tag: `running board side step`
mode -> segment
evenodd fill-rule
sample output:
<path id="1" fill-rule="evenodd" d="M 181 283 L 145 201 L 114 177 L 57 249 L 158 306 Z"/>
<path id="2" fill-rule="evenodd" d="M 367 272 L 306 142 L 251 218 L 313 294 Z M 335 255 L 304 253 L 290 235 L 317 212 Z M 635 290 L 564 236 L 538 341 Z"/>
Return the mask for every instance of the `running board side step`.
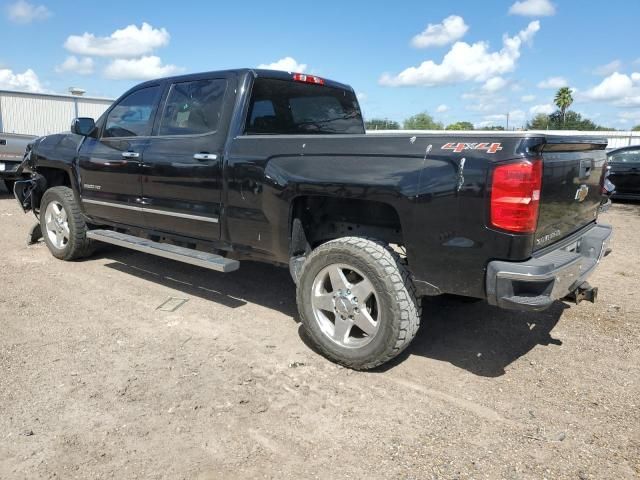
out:
<path id="1" fill-rule="evenodd" d="M 236 260 L 226 258 L 218 255 L 177 246 L 169 244 L 159 243 L 146 239 L 109 230 L 91 230 L 86 233 L 87 238 L 162 257 L 197 266 L 225 273 L 231 272 L 239 269 L 240 262 Z"/>

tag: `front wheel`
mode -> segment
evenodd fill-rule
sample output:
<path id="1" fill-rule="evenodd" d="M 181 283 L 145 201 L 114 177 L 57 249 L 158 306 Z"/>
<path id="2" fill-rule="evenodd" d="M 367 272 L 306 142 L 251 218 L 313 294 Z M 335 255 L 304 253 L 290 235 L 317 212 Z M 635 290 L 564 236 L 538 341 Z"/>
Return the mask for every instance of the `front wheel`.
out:
<path id="1" fill-rule="evenodd" d="M 86 237 L 87 227 L 72 190 L 67 187 L 59 186 L 48 189 L 43 195 L 40 207 L 40 225 L 44 240 L 51 253 L 57 258 L 64 260 L 72 260 L 88 256 L 93 252 L 93 242 Z"/>
<path id="2" fill-rule="evenodd" d="M 297 301 L 302 323 L 313 343 L 328 358 L 347 367 L 364 370 L 376 367 L 392 359 L 405 349 L 414 337 L 419 327 L 421 308 L 408 272 L 397 255 L 385 245 L 374 240 L 358 237 L 345 237 L 327 242 L 313 251 L 303 265 L 297 292 Z"/>

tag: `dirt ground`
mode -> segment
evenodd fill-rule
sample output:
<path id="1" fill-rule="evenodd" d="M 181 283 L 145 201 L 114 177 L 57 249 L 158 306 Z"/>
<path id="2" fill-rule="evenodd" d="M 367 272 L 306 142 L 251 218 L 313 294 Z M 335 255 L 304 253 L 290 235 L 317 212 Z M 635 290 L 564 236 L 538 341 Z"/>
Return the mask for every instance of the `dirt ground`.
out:
<path id="1" fill-rule="evenodd" d="M 21 212 L 15 200 L 0 192 L 0 244 L 3 255 L 0 265 L 0 479 L 68 478 L 167 479 L 287 478 L 518 479 L 640 479 L 640 299 L 640 204 L 615 204 L 602 220 L 615 225 L 614 253 L 605 259 L 590 283 L 600 287 L 599 303 L 568 306 L 558 302 L 547 313 L 527 314 L 502 311 L 482 303 L 468 304 L 447 297 L 425 300 L 422 330 L 408 351 L 395 362 L 375 372 L 361 373 L 338 367 L 316 354 L 307 344 L 297 322 L 293 285 L 286 270 L 244 262 L 238 272 L 224 275 L 114 247 L 82 262 L 66 263 L 54 259 L 43 244 L 27 247 L 25 237 L 35 218 Z M 171 297 L 188 300 L 174 312 L 157 308 Z"/>

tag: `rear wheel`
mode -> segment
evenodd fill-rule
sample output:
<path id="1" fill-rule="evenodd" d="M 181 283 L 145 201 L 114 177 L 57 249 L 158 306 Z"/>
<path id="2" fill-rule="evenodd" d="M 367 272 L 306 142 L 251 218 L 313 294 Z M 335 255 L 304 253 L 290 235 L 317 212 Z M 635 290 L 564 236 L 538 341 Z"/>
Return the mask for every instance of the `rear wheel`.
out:
<path id="1" fill-rule="evenodd" d="M 303 265 L 297 292 L 297 301 L 302 323 L 313 343 L 328 358 L 347 367 L 363 370 L 373 368 L 390 360 L 407 347 L 417 332 L 420 320 L 420 306 L 408 273 L 398 256 L 385 245 L 374 240 L 358 237 L 346 237 L 327 242 L 313 251 Z"/>
<path id="2" fill-rule="evenodd" d="M 42 198 L 40 209 L 40 225 L 44 240 L 52 254 L 57 258 L 64 260 L 73 260 L 90 255 L 93 251 L 93 242 L 86 237 L 87 227 L 72 190 L 67 187 L 59 186 L 47 190 Z"/>

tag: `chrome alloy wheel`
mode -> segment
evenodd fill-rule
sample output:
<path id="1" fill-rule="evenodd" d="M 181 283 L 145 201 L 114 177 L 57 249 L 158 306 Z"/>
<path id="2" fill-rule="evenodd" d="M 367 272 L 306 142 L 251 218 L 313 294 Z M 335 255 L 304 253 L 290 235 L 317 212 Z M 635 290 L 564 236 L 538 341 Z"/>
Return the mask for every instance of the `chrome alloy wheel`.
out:
<path id="1" fill-rule="evenodd" d="M 363 347 L 372 341 L 380 326 L 378 297 L 371 281 L 363 274 L 353 267 L 345 264 L 332 264 L 322 269 L 314 279 L 312 296 L 311 301 L 314 318 L 323 333 L 334 342 L 342 347 L 353 348 Z"/>
<path id="2" fill-rule="evenodd" d="M 48 204 L 45 213 L 45 217 L 46 233 L 50 241 L 54 247 L 60 250 L 64 249 L 68 244 L 70 236 L 70 232 L 68 223 L 67 214 L 61 203 L 54 200 Z"/>

